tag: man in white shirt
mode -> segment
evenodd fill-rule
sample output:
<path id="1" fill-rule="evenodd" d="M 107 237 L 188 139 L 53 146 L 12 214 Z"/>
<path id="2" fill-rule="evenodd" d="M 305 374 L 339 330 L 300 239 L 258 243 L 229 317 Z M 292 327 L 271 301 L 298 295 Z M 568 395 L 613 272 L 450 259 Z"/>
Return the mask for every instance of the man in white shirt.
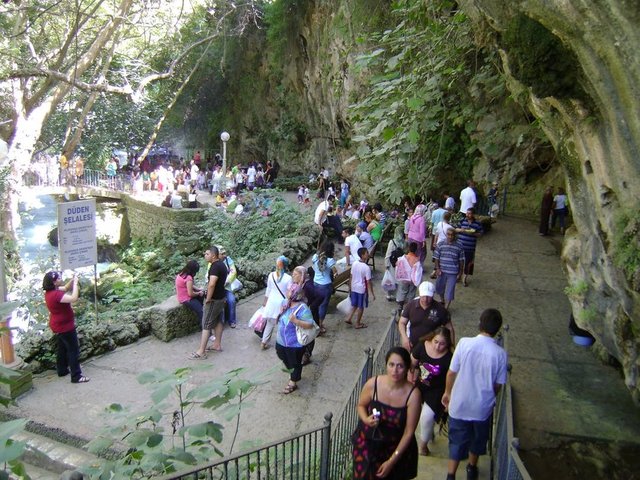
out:
<path id="1" fill-rule="evenodd" d="M 352 318 L 356 313 L 356 323 L 354 328 L 358 329 L 367 328 L 366 324 L 362 323 L 363 309 L 368 307 L 368 298 L 367 291 L 369 290 L 374 301 L 376 299 L 371 280 L 372 279 L 371 268 L 366 264 L 369 257 L 368 251 L 365 247 L 361 247 L 357 252 L 359 259 L 353 264 L 350 274 L 350 297 L 352 309 L 350 314 L 345 322 L 352 325 Z"/>
<path id="2" fill-rule="evenodd" d="M 342 233 L 342 237 L 344 238 L 345 250 L 345 257 L 339 260 L 336 264 L 339 271 L 344 271 L 359 260 L 358 250 L 364 246 L 362 244 L 355 233 L 353 227 L 345 227 Z"/>
<path id="3" fill-rule="evenodd" d="M 453 212 L 455 205 L 455 201 L 453 197 L 445 193 L 444 198 L 445 196 L 445 201 L 444 208 L 449 211 Z"/>
<path id="4" fill-rule="evenodd" d="M 505 384 L 507 379 L 507 355 L 503 348 L 496 344 L 495 338 L 502 325 L 502 316 L 497 309 L 487 309 L 480 315 L 480 334 L 472 338 L 462 338 L 457 345 L 446 379 L 446 389 L 441 401 L 449 413 L 449 455 L 447 480 L 454 480 L 460 461 L 468 457 L 469 463 L 466 468 L 468 480 L 475 480 L 479 477 L 477 464 L 480 455 L 485 454 L 491 425 L 491 414 L 496 401 L 496 396 L 501 386 Z"/>
<path id="5" fill-rule="evenodd" d="M 329 208 L 335 198 L 330 196 L 325 200 L 323 201 L 317 206 L 314 217 L 314 223 L 317 225 L 322 227 L 326 220 Z"/>
<path id="6" fill-rule="evenodd" d="M 473 188 L 475 184 L 474 184 L 473 180 L 467 180 L 467 187 L 460 192 L 460 201 L 461 203 L 459 211 L 465 214 L 469 208 L 474 208 L 477 202 L 476 194 Z"/>
<path id="7" fill-rule="evenodd" d="M 247 178 L 248 188 L 249 190 L 253 190 L 255 185 L 256 176 L 257 172 L 252 163 L 248 168 L 247 173 Z"/>

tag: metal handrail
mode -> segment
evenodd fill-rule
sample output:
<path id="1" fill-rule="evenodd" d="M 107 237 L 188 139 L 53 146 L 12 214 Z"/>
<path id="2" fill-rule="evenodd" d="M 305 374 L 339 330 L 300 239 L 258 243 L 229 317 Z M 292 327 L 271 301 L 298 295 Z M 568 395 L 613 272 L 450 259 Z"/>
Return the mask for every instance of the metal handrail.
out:
<path id="1" fill-rule="evenodd" d="M 491 446 L 492 460 L 492 471 L 491 478 L 502 480 L 532 480 L 518 453 L 519 441 L 514 435 L 512 392 L 510 380 L 511 369 L 509 365 L 509 372 L 506 383 L 502 388 L 498 395 L 493 415 L 494 421 Z M 500 338 L 503 348 L 508 352 L 509 325 L 506 325 Z"/>
<path id="2" fill-rule="evenodd" d="M 327 413 L 324 418 L 324 423 L 322 427 L 310 429 L 278 441 L 272 442 L 259 448 L 224 457 L 214 462 L 181 471 L 177 473 L 156 477 L 161 480 L 178 479 L 198 479 L 203 473 L 207 479 L 249 480 L 247 479 L 312 479 L 329 480 L 328 476 L 329 442 L 332 421 L 332 413 Z"/>
<path id="3" fill-rule="evenodd" d="M 101 188 L 103 189 L 121 191 L 132 191 L 132 176 L 128 174 L 119 173 L 114 176 L 110 176 L 100 170 L 84 169 L 82 175 L 75 175 L 72 170 L 64 171 L 56 170 L 53 175 L 46 171 L 42 172 L 33 169 L 26 172 L 23 176 L 23 185 L 31 187 L 36 186 L 67 187 L 80 186 Z"/>

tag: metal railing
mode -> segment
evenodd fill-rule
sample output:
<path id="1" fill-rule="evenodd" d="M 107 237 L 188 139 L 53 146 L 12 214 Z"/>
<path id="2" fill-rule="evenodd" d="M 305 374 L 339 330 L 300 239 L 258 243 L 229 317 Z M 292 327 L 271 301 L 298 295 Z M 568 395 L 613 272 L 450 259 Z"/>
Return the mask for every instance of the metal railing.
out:
<path id="1" fill-rule="evenodd" d="M 399 336 L 396 322 L 392 318 L 385 336 L 379 344 L 377 350 L 371 347 L 365 350 L 366 357 L 350 394 L 342 409 L 340 417 L 332 424 L 332 413 L 325 414 L 324 425 L 253 450 L 226 457 L 206 465 L 200 465 L 191 469 L 168 475 L 159 478 L 163 480 L 204 478 L 209 479 L 231 480 L 272 479 L 326 480 L 351 478 L 352 452 L 351 435 L 358 424 L 357 405 L 361 390 L 370 376 L 385 372 L 385 363 L 384 356 L 390 347 L 399 344 Z"/>
<path id="2" fill-rule="evenodd" d="M 293 480 L 322 479 L 329 479 L 328 468 L 331 422 L 332 415 L 329 413 L 324 416 L 325 423 L 322 427 L 308 430 L 253 450 L 226 457 L 204 466 L 200 465 L 190 470 L 185 470 L 180 473 L 157 477 L 162 480 L 175 479 L 195 479 L 204 478 L 213 480 L 217 479 L 236 480 L 255 480 L 288 479 Z"/>
<path id="3" fill-rule="evenodd" d="M 176 474 L 164 476 L 161 480 L 182 479 L 199 479 L 241 480 L 263 479 L 338 480 L 352 477 L 352 452 L 351 435 L 358 424 L 357 405 L 360 393 L 366 381 L 374 375 L 383 374 L 386 369 L 385 355 L 390 348 L 400 343 L 397 323 L 392 318 L 385 336 L 380 342 L 377 349 L 371 347 L 365 350 L 366 356 L 353 388 L 343 407 L 339 418 L 333 424 L 331 412 L 325 415 L 323 427 L 304 432 L 254 450 L 223 458 L 216 462 Z M 499 394 L 493 416 L 493 429 L 490 441 L 490 450 L 492 457 L 491 478 L 501 480 L 532 480 L 519 456 L 517 438 L 514 437 L 511 386 L 508 378 L 507 383 Z M 499 341 L 507 348 L 508 326 L 504 326 L 504 333 Z"/>
<path id="4" fill-rule="evenodd" d="M 492 477 L 501 480 L 532 480 L 518 454 L 518 440 L 514 435 L 513 414 L 512 395 L 509 372 L 506 383 L 499 393 L 494 410 L 493 440 L 491 444 L 492 464 Z M 503 346 L 508 353 L 508 344 L 509 326 L 504 326 L 502 338 Z"/>
<path id="5" fill-rule="evenodd" d="M 75 175 L 71 170 L 67 172 L 60 172 L 53 175 L 47 174 L 47 172 L 31 171 L 26 172 L 23 177 L 23 184 L 30 187 L 37 186 L 63 187 L 70 186 L 82 186 L 129 192 L 132 190 L 132 175 L 119 173 L 114 176 L 110 176 L 103 172 L 98 170 L 84 169 L 83 174 L 79 176 Z"/>

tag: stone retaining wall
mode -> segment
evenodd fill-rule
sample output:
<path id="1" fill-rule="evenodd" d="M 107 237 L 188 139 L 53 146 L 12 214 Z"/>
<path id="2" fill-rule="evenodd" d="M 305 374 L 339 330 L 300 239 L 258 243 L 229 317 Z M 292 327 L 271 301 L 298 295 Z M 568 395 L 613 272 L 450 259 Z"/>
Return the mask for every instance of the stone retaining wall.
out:
<path id="1" fill-rule="evenodd" d="M 120 245 L 127 245 L 132 238 L 141 238 L 152 239 L 160 235 L 166 235 L 178 230 L 189 231 L 189 223 L 195 224 L 204 220 L 205 209 L 200 208 L 192 209 L 185 208 L 181 209 L 174 209 L 146 203 L 128 196 L 123 196 L 122 203 L 126 208 L 122 223 Z"/>

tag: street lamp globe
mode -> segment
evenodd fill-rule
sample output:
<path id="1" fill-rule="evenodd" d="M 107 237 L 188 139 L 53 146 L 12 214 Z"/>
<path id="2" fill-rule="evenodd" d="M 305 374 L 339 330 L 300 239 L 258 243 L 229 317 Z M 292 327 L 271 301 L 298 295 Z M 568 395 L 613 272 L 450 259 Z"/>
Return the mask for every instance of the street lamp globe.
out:
<path id="1" fill-rule="evenodd" d="M 222 139 L 223 145 L 222 166 L 222 174 L 223 182 L 226 181 L 226 146 L 227 142 L 230 138 L 229 132 L 223 131 L 220 136 L 221 141 Z"/>

